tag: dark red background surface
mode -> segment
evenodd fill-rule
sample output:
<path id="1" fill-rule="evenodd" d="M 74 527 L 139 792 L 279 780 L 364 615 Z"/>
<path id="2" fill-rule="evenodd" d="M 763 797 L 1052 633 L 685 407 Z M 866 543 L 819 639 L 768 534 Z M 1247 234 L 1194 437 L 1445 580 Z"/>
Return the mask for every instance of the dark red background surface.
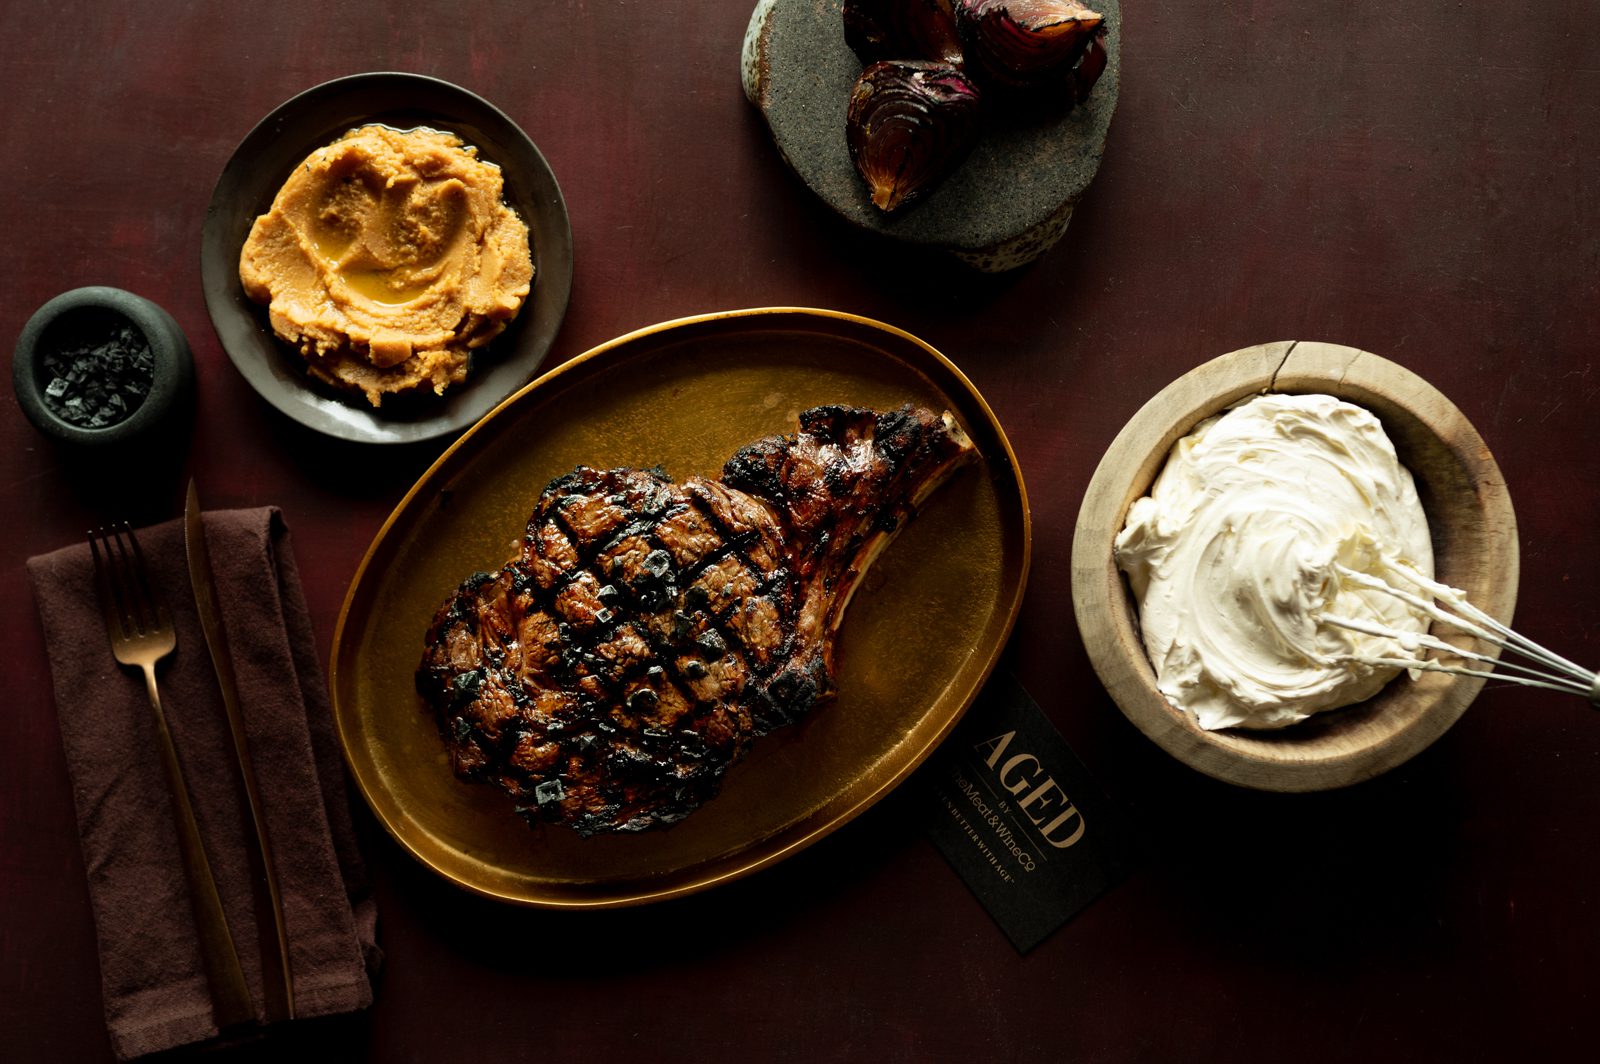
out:
<path id="1" fill-rule="evenodd" d="M 903 794 L 786 864 L 693 899 L 634 911 L 568 915 L 510 909 L 464 896 L 411 861 L 363 816 L 388 960 L 370 1015 L 295 1034 L 296 1049 L 376 1061 L 479 1059 L 881 1059 L 1278 1060 L 1558 1058 L 1592 1051 L 1595 956 L 1600 945 L 1600 718 L 1578 700 L 1492 687 L 1436 747 L 1384 779 L 1340 793 L 1292 798 L 1240 792 L 1181 768 L 1127 724 L 1093 677 L 1070 618 L 1069 550 L 1076 511 L 1099 456 L 1134 409 L 1172 379 L 1210 356 L 1271 339 L 1319 339 L 1372 349 L 1424 375 L 1458 403 L 1496 453 L 1516 505 L 1523 549 L 1519 627 L 1584 662 L 1600 662 L 1600 428 L 1595 336 L 1600 320 L 1600 41 L 1590 4 L 1379 3 L 1126 4 L 1121 100 L 1102 169 L 1060 247 L 1032 267 L 1001 278 L 978 278 L 886 250 L 842 230 L 787 174 L 738 88 L 738 54 L 751 0 L 361 5 L 335 2 L 112 4 L 16 2 L 1 7 L 0 335 L 8 346 L 31 311 L 57 291 L 95 282 L 133 289 L 170 309 L 194 344 L 200 404 L 187 449 L 130 490 L 69 462 L 25 423 L 6 384 L 0 423 L 0 570 L 7 691 L 0 719 L 0 1031 L 8 1060 L 106 1059 L 90 916 L 42 642 L 21 562 L 120 512 L 145 520 L 177 513 L 186 474 L 197 475 L 209 507 L 280 504 L 293 530 L 311 611 L 326 646 L 349 578 L 380 523 L 439 446 L 397 451 L 338 447 L 296 430 L 251 393 L 217 346 L 200 292 L 197 239 L 212 185 L 238 140 L 278 102 L 329 77 L 382 68 L 438 75 L 486 96 L 528 130 L 563 183 L 576 241 L 576 287 L 551 366 L 627 330 L 685 314 L 763 304 L 816 305 L 869 315 L 915 332 L 959 363 L 992 403 L 1020 456 L 1035 511 L 1034 577 L 1006 659 L 1105 787 L 1129 807 L 1145 856 L 1135 875 L 1026 957 L 1019 957 L 919 831 Z"/>

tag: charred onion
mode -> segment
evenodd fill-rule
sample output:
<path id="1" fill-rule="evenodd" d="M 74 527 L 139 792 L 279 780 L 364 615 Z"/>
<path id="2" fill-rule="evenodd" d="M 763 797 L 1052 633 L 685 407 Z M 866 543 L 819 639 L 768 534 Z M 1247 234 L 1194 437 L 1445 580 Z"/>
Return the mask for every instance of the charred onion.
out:
<path id="1" fill-rule="evenodd" d="M 969 79 L 952 64 L 922 60 L 878 61 L 865 69 L 852 89 L 847 112 L 847 139 L 850 157 L 868 187 L 873 205 L 889 214 L 925 194 L 958 166 L 978 138 L 980 110 L 978 92 Z"/>
<path id="2" fill-rule="evenodd" d="M 1104 16 L 1073 0 L 954 0 L 954 11 L 968 66 L 986 82 L 1012 89 L 1025 89 L 1052 83 L 1071 82 L 1075 100 L 1084 98 L 1105 65 L 1104 47 L 1097 42 L 1104 32 Z M 1088 54 L 1093 46 L 1099 58 L 1093 60 Z"/>
<path id="3" fill-rule="evenodd" d="M 887 59 L 918 59 L 945 62 L 958 67 L 963 63 L 962 48 L 951 0 L 845 0 L 842 12 L 846 43 L 865 64 Z"/>

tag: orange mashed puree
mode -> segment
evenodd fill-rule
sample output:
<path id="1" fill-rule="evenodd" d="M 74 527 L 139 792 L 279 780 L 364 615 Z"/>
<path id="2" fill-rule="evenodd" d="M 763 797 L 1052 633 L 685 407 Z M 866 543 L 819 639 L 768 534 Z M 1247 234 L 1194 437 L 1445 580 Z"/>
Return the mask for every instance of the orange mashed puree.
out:
<path id="1" fill-rule="evenodd" d="M 376 408 L 387 395 L 430 390 L 437 395 L 466 378 L 472 351 L 490 341 L 515 317 L 531 290 L 533 273 L 527 224 L 503 202 L 502 172 L 454 135 L 427 129 L 399 130 L 369 124 L 310 154 L 280 189 L 269 212 L 256 219 L 240 256 L 240 277 L 248 297 L 267 306 L 273 330 L 302 353 L 313 376 L 339 388 L 360 392 Z"/>

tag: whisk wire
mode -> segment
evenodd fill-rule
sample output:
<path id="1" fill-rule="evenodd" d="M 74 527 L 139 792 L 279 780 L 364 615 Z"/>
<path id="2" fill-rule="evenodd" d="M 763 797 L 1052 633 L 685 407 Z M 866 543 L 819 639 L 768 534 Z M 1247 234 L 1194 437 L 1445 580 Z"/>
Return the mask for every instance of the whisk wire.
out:
<path id="1" fill-rule="evenodd" d="M 1409 566 L 1399 564 L 1384 558 L 1386 568 L 1433 595 L 1436 601 L 1443 601 L 1480 625 L 1496 633 L 1505 644 L 1518 650 L 1528 657 L 1541 661 L 1554 670 L 1571 674 L 1577 677 L 1593 678 L 1595 673 L 1563 657 L 1518 633 L 1474 605 L 1459 590 L 1425 577 Z M 1443 613 L 1443 619 L 1451 623 L 1450 615 Z M 1474 632 L 1493 642 L 1497 640 Z"/>
<path id="2" fill-rule="evenodd" d="M 1413 655 L 1353 655 L 1349 658 L 1369 665 L 1451 673 L 1488 679 L 1495 678 L 1519 684 L 1579 695 L 1600 709 L 1600 676 L 1524 637 L 1469 602 L 1459 590 L 1425 577 L 1409 566 L 1382 557 L 1382 569 L 1404 580 L 1425 594 L 1416 594 L 1377 576 L 1336 565 L 1337 574 L 1348 584 L 1393 596 L 1435 620 L 1526 659 L 1532 664 L 1501 656 L 1497 657 L 1453 645 L 1430 634 L 1398 631 L 1381 624 L 1333 614 L 1323 614 L 1321 620 L 1333 626 L 1396 641 Z M 1467 661 L 1488 664 L 1488 670 L 1448 664 L 1420 654 L 1421 648 Z"/>

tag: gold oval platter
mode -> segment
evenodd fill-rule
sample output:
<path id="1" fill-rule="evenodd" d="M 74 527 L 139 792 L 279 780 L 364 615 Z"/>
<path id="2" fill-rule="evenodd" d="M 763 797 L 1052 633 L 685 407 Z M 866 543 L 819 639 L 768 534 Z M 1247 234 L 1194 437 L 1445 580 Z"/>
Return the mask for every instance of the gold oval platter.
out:
<path id="1" fill-rule="evenodd" d="M 845 824 L 907 778 L 959 720 L 994 666 L 1019 610 L 1031 554 L 1030 512 L 1015 455 L 989 406 L 962 373 L 939 352 L 906 332 L 860 317 L 818 309 L 764 308 L 696 316 L 652 326 L 610 341 L 549 372 L 502 403 L 452 445 L 409 491 L 374 539 L 347 593 L 335 633 L 328 675 L 341 742 L 356 785 L 387 830 L 425 865 L 470 891 L 520 904 L 565 908 L 622 906 L 693 892 L 770 865 Z M 798 411 L 829 403 L 892 409 L 908 402 L 953 412 L 982 456 L 936 491 L 872 567 L 850 604 L 837 643 L 839 697 L 797 724 L 758 741 L 747 758 L 729 770 L 720 795 L 668 830 L 582 839 L 563 826 L 527 827 L 499 791 L 455 779 L 435 727 L 412 683 L 427 627 L 440 604 L 474 570 L 494 570 L 514 555 L 537 497 L 549 480 L 577 466 L 663 466 L 670 476 L 715 475 L 741 445 L 768 435 L 794 432 Z"/>

